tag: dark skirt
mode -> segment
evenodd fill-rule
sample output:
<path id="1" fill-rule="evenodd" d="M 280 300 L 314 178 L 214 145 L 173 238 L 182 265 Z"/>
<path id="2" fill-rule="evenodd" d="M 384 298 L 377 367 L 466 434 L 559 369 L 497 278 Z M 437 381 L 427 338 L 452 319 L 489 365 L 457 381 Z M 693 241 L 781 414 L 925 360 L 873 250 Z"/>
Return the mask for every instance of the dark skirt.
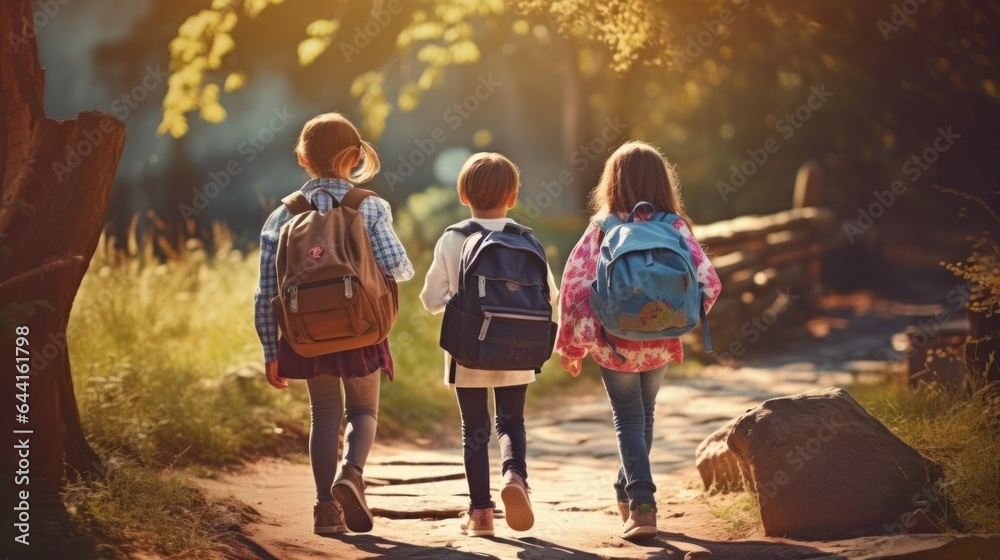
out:
<path id="1" fill-rule="evenodd" d="M 299 355 L 283 338 L 279 336 L 277 360 L 279 372 L 284 378 L 299 379 L 309 379 L 322 375 L 330 375 L 341 378 L 355 378 L 368 376 L 381 370 L 385 371 L 390 381 L 393 380 L 393 363 L 389 347 L 388 339 L 374 345 L 310 358 Z"/>

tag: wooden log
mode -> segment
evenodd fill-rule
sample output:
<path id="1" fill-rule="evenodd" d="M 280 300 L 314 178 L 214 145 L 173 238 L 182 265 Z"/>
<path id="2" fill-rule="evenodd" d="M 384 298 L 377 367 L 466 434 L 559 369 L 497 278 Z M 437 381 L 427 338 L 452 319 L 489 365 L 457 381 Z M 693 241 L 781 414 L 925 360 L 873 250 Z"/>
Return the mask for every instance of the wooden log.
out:
<path id="1" fill-rule="evenodd" d="M 711 247 L 722 246 L 748 240 L 758 239 L 772 232 L 783 230 L 828 228 L 835 220 L 832 211 L 826 208 L 797 208 L 768 215 L 756 215 L 746 216 L 694 227 L 694 233 L 701 244 Z"/>
<path id="2" fill-rule="evenodd" d="M 836 235 L 825 223 L 816 222 L 810 227 L 788 229 L 784 228 L 772 229 L 766 233 L 743 236 L 720 242 L 715 238 L 714 244 L 709 244 L 707 253 L 711 256 L 718 256 L 738 251 L 767 253 L 776 250 L 775 245 L 794 244 L 793 239 L 803 244 L 812 241 L 822 241 L 825 246 L 834 246 Z"/>
<path id="3" fill-rule="evenodd" d="M 806 245 L 818 237 L 819 230 L 815 229 L 804 229 L 796 230 L 789 229 L 772 232 L 763 237 L 767 245 L 766 253 L 771 254 Z"/>
<path id="4" fill-rule="evenodd" d="M 793 198 L 793 208 L 816 207 L 822 205 L 823 191 L 822 171 L 817 164 L 810 162 L 800 167 L 796 179 Z M 819 253 L 809 259 L 807 272 L 818 293 L 822 277 L 822 257 Z"/>
<path id="5" fill-rule="evenodd" d="M 759 256 L 755 253 L 747 251 L 737 251 L 716 257 L 710 257 L 712 263 L 716 271 L 720 278 L 728 278 L 736 271 L 756 265 L 759 261 Z"/>
<path id="6" fill-rule="evenodd" d="M 791 262 L 775 266 L 770 266 L 763 264 L 738 270 L 734 273 L 724 278 L 720 276 L 723 286 L 723 291 L 720 299 L 737 299 L 743 301 L 748 301 L 744 293 L 756 294 L 777 287 L 794 286 L 798 287 L 809 283 L 811 280 L 806 273 L 805 265 L 801 262 Z"/>
<path id="7" fill-rule="evenodd" d="M 807 162 L 800 167 L 797 174 L 793 197 L 793 208 L 797 208 L 818 207 L 822 205 L 823 191 L 823 183 L 822 172 L 820 166 L 814 162 Z"/>
<path id="8" fill-rule="evenodd" d="M 764 257 L 759 261 L 766 266 L 781 266 L 787 263 L 794 262 L 800 262 L 808 264 L 814 259 L 822 256 L 825 246 L 822 242 L 815 242 L 805 245 L 791 248 L 782 252 L 778 252 Z M 812 278 L 811 273 L 808 277 Z"/>

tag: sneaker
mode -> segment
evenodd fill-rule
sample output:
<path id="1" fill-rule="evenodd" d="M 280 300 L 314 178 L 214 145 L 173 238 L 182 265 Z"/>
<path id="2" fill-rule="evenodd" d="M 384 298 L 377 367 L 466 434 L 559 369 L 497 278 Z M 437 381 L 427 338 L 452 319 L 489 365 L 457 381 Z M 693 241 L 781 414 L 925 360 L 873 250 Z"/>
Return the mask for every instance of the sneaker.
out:
<path id="1" fill-rule="evenodd" d="M 657 533 L 656 520 L 656 508 L 651 504 L 640 504 L 637 508 L 631 511 L 630 515 L 623 528 L 622 538 L 629 540 L 637 540 L 655 537 Z"/>
<path id="2" fill-rule="evenodd" d="M 462 522 L 460 526 L 462 534 L 470 536 L 494 536 L 494 527 L 493 520 L 494 508 L 471 509 L 470 511 L 462 514 Z"/>
<path id="3" fill-rule="evenodd" d="M 314 507 L 314 534 L 333 534 L 347 532 L 347 527 L 344 522 L 343 511 L 339 504 L 335 501 L 317 501 Z"/>
<path id="4" fill-rule="evenodd" d="M 618 500 L 617 503 L 618 511 L 622 520 L 623 524 L 628 521 L 630 514 L 630 505 L 629 501 L 622 501 Z"/>
<path id="5" fill-rule="evenodd" d="M 509 527 L 516 531 L 527 531 L 533 526 L 534 517 L 529 495 L 529 491 L 525 480 L 519 474 L 509 471 L 505 475 L 505 484 L 501 492 L 501 498 L 503 502 L 505 519 Z"/>
<path id="6" fill-rule="evenodd" d="M 354 532 L 362 533 L 371 531 L 373 527 L 373 517 L 366 503 L 364 495 L 365 487 L 361 470 L 349 463 L 345 463 L 332 487 L 333 495 L 343 508 L 345 521 L 348 528 Z"/>

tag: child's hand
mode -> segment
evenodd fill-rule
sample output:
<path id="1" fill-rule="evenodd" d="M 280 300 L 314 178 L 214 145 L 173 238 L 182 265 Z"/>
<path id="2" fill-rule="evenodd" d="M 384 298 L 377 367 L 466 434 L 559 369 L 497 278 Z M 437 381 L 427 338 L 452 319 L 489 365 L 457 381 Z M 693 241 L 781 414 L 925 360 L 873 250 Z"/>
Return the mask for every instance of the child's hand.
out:
<path id="1" fill-rule="evenodd" d="M 278 365 L 276 361 L 274 362 L 268 362 L 265 364 L 266 372 L 266 377 L 269 384 L 278 389 L 285 389 L 289 386 L 286 378 L 279 376 L 278 371 Z"/>
<path id="2" fill-rule="evenodd" d="M 582 367 L 582 359 L 577 359 L 569 358 L 565 356 L 561 356 L 561 365 L 562 369 L 569 373 L 574 377 L 576 377 L 580 374 Z"/>

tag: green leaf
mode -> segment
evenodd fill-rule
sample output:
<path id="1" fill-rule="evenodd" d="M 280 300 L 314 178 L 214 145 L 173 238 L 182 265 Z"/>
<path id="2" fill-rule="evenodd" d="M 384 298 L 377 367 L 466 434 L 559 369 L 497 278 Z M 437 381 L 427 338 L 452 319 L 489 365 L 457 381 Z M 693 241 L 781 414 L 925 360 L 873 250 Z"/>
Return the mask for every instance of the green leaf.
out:
<path id="1" fill-rule="evenodd" d="M 306 33 L 311 37 L 324 38 L 332 36 L 339 28 L 340 23 L 336 20 L 328 19 L 317 19 L 309 24 L 306 29 Z"/>
<path id="2" fill-rule="evenodd" d="M 313 63 L 329 46 L 330 40 L 311 37 L 300 42 L 297 49 L 299 62 L 302 66 L 307 66 Z"/>

